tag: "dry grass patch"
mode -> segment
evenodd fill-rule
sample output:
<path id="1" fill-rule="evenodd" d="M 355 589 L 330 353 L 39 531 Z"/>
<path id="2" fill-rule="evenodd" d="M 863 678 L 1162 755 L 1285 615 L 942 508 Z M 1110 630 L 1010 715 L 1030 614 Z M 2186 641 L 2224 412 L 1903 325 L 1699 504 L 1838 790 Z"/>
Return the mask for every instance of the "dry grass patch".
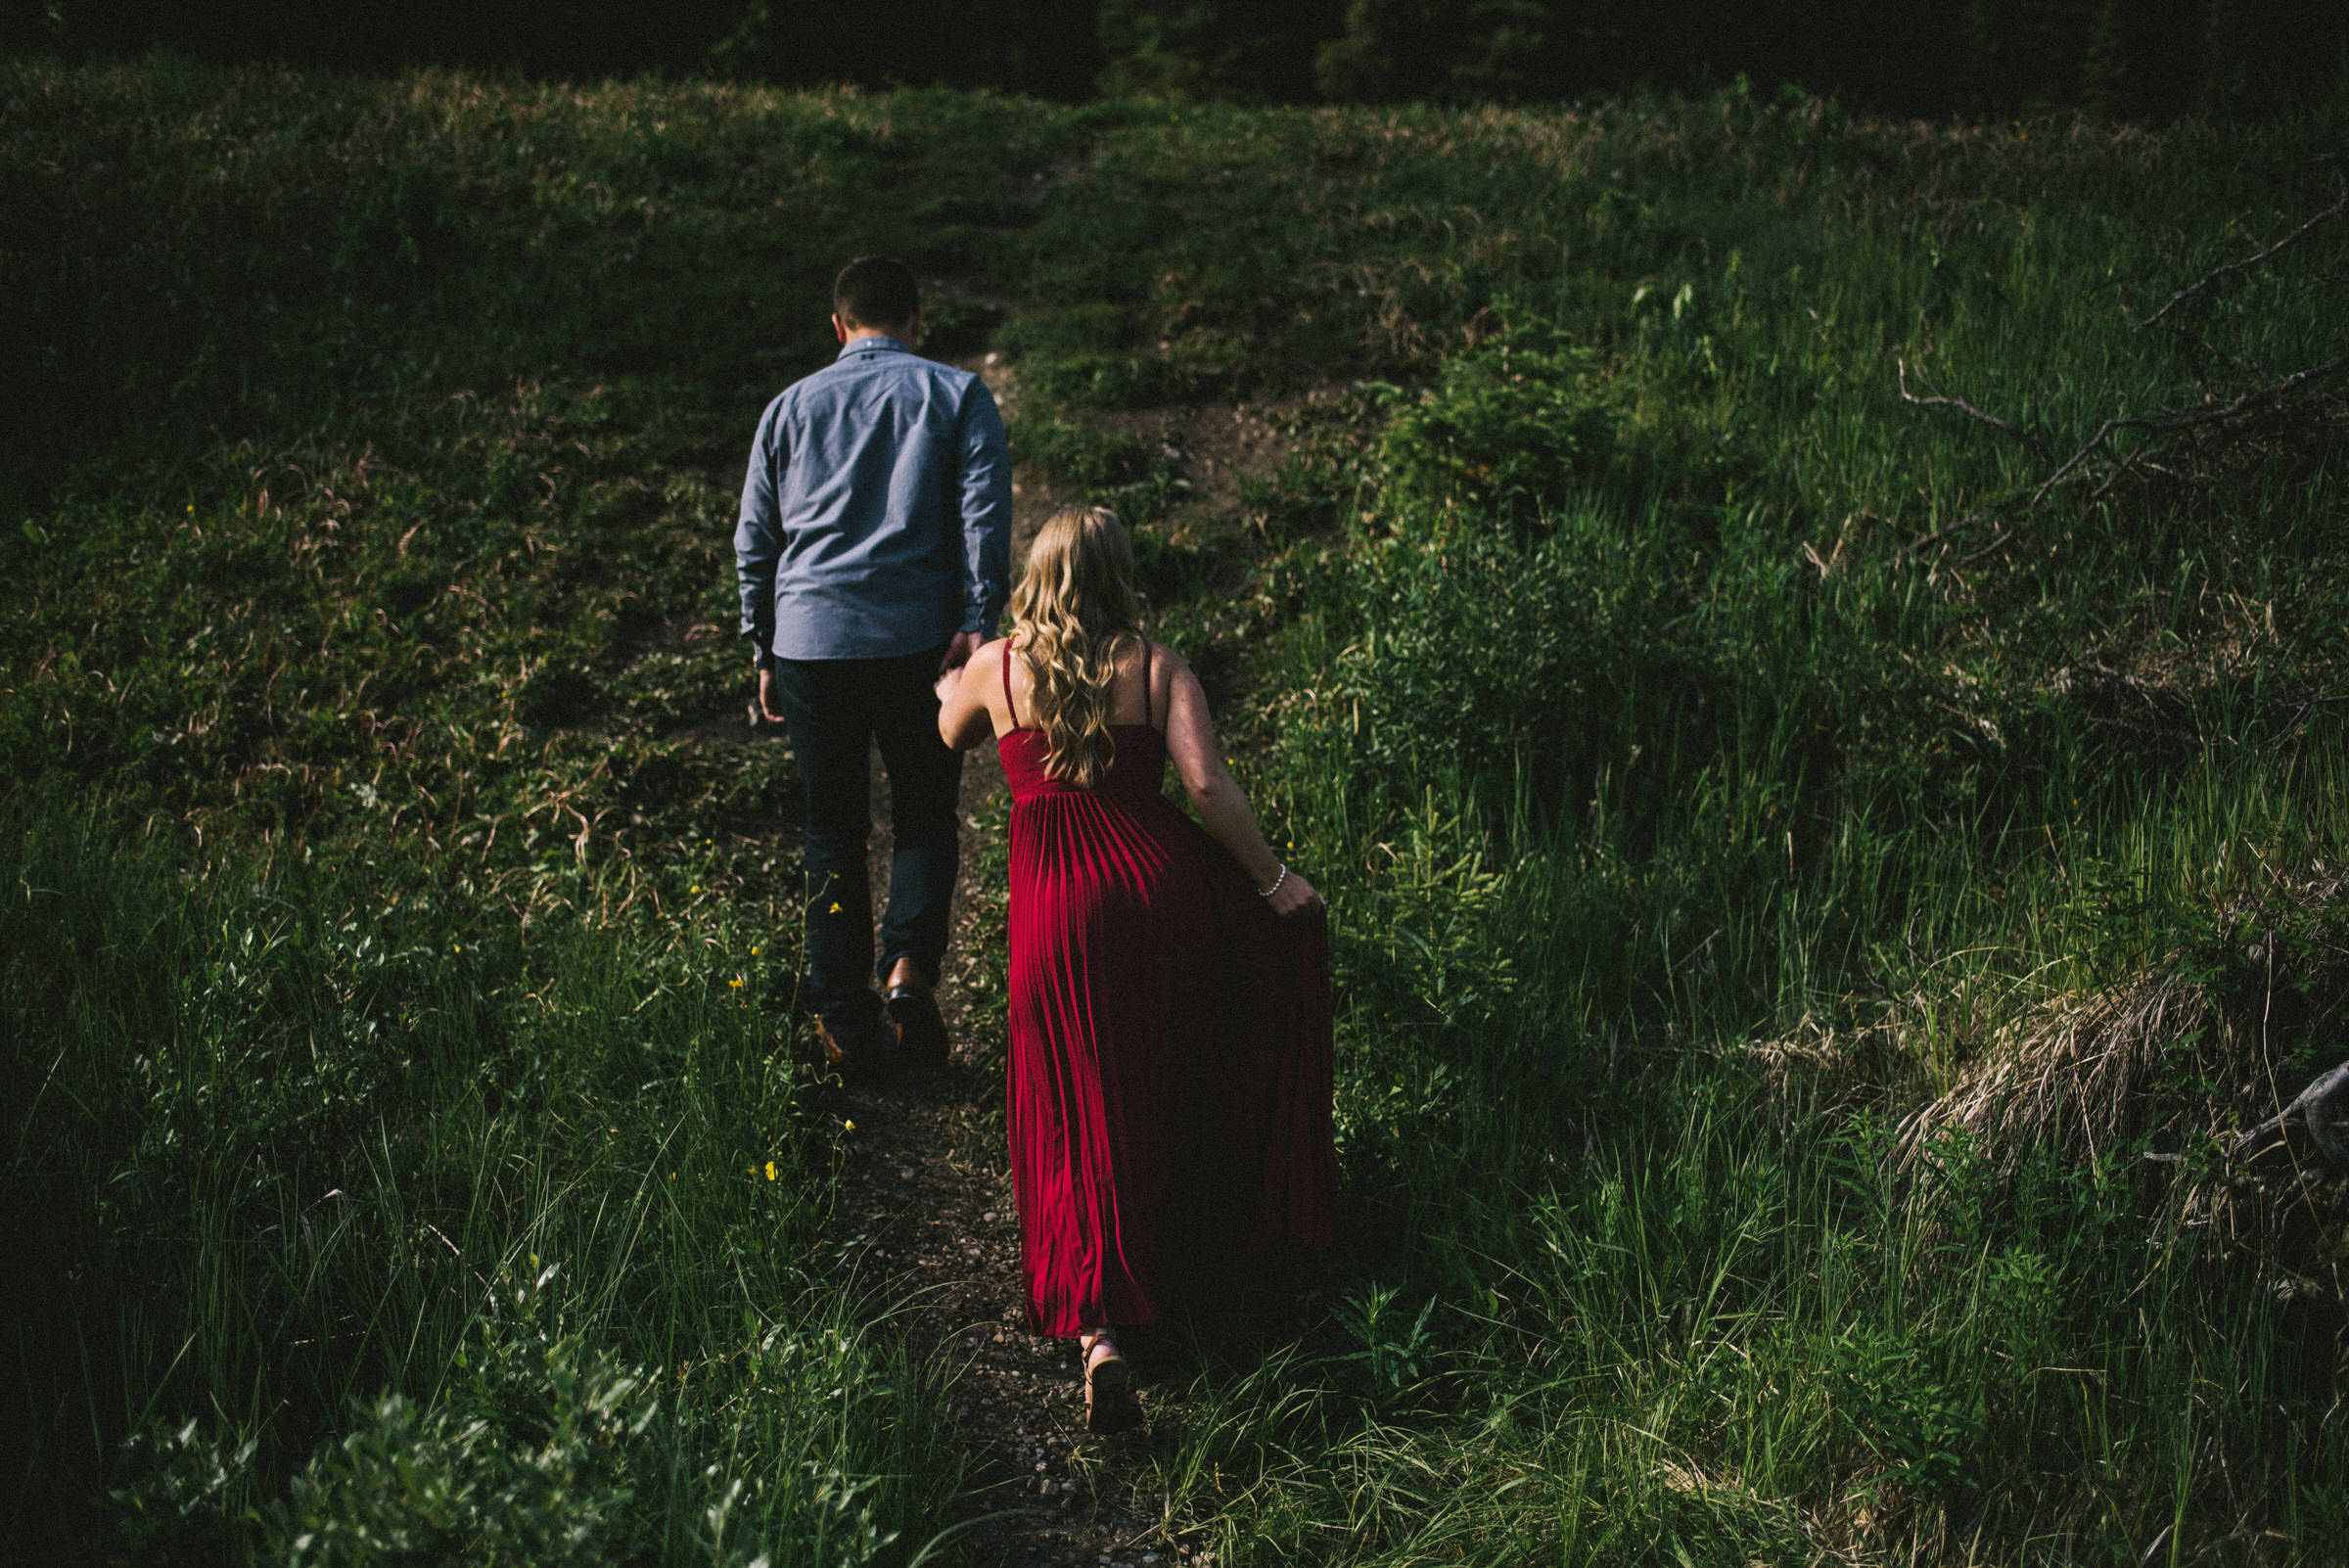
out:
<path id="1" fill-rule="evenodd" d="M 2096 1159 L 2143 1127 L 2145 1112 L 2165 1063 L 2216 1041 L 2226 1056 L 2235 1055 L 2233 1032 L 2203 985 L 2166 975 L 2148 974 L 2090 995 L 2058 995 L 2025 1013 L 1994 1038 L 1989 1048 L 1969 1064 L 1951 1090 L 1914 1111 L 1900 1127 L 1894 1146 L 1896 1161 L 1908 1166 L 1930 1144 L 1959 1130 L 2006 1165 L 2028 1147 L 2055 1144 L 2071 1155 Z"/>

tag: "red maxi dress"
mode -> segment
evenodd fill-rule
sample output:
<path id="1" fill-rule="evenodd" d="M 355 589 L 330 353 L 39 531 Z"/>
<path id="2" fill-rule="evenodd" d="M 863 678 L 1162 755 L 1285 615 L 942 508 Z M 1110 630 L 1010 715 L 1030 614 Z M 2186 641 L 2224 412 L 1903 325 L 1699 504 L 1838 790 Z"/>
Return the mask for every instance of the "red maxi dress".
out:
<path id="1" fill-rule="evenodd" d="M 1114 725 L 1115 755 L 1092 788 L 1046 775 L 1043 733 L 1019 727 L 997 741 L 1011 795 L 1009 887 L 1009 1136 L 1029 1324 L 1036 1333 L 1068 1337 L 1083 1327 L 1153 1323 L 1174 1303 L 1224 1298 L 1247 1281 L 1257 1261 L 1279 1250 L 1329 1246 L 1333 1188 L 1331 1004 L 1324 916 L 1276 917 L 1230 855 L 1161 794 L 1166 743 L 1156 724 Z M 1003 664 L 1007 711 L 1016 718 L 1007 652 Z"/>

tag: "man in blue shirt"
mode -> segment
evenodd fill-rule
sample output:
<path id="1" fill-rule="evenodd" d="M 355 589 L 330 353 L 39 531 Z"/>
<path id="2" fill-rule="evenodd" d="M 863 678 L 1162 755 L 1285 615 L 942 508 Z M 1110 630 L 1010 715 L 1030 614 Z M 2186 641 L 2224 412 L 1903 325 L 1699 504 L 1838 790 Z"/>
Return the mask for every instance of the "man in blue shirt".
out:
<path id="1" fill-rule="evenodd" d="M 980 377 L 916 356 L 922 322 L 917 282 L 900 261 L 867 256 L 845 267 L 835 283 L 833 328 L 844 346 L 834 364 L 790 386 L 768 405 L 757 429 L 735 538 L 743 634 L 755 640 L 761 713 L 787 727 L 806 794 L 806 983 L 831 1065 L 849 1072 L 943 1062 L 948 1042 L 934 999 L 959 853 L 956 812 L 960 758 L 939 739 L 934 680 L 990 638 L 1007 593 L 1011 509 L 1010 461 L 998 407 Z M 870 833 L 868 748 L 877 741 L 889 779 L 894 857 L 876 965 L 865 844 Z"/>

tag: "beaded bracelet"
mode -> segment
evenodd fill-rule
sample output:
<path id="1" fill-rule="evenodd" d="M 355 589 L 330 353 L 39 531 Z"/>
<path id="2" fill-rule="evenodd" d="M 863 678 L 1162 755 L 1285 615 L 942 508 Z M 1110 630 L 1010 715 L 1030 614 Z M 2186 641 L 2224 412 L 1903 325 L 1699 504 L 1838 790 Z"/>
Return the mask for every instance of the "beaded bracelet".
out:
<path id="1" fill-rule="evenodd" d="M 1281 863 L 1276 877 L 1271 885 L 1264 889 L 1256 890 L 1260 898 L 1269 898 L 1282 886 L 1289 874 L 1289 869 L 1285 863 Z"/>

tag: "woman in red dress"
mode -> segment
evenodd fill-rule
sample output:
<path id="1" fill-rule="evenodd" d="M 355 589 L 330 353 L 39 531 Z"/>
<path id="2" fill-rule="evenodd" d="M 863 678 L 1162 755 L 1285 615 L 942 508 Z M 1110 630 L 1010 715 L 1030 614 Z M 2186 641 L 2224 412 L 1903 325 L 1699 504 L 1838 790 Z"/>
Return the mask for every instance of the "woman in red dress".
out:
<path id="1" fill-rule="evenodd" d="M 1229 1293 L 1267 1254 L 1329 1245 L 1332 1184 L 1330 1000 L 1323 903 L 1309 883 L 1271 853 L 1223 762 L 1201 685 L 1176 654 L 1142 637 L 1128 535 L 1106 508 L 1064 508 L 1044 524 L 1010 602 L 1012 629 L 940 681 L 942 735 L 961 749 L 994 735 L 1011 791 L 1009 944 L 1009 1132 L 1030 1329 L 1080 1341 L 1090 1429 L 1113 1431 L 1139 1418 L 1115 1330 L 1157 1321 L 1172 1303 Z M 1200 821 L 1195 824 L 1161 793 L 1170 757 Z"/>

